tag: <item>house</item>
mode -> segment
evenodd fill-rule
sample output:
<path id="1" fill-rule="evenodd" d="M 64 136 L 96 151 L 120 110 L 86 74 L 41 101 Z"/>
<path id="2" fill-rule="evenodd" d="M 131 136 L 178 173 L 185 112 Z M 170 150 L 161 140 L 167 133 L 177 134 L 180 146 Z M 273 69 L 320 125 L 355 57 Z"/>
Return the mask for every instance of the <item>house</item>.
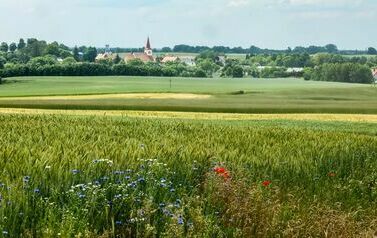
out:
<path id="1" fill-rule="evenodd" d="M 189 66 L 196 66 L 195 57 L 193 56 L 180 56 L 179 58 L 182 63 L 184 63 Z"/>
<path id="2" fill-rule="evenodd" d="M 372 73 L 373 77 L 377 80 L 377 68 L 373 69 L 372 68 Z"/>
<path id="3" fill-rule="evenodd" d="M 290 67 L 292 68 L 287 68 L 286 72 L 289 73 L 297 73 L 305 71 L 304 70 L 304 68 L 298 67 Z"/>
<path id="4" fill-rule="evenodd" d="M 134 60 L 138 59 L 145 63 L 150 62 L 155 62 L 156 60 L 154 56 L 153 57 L 153 52 L 151 46 L 149 37 L 148 37 L 146 45 L 144 48 L 144 52 L 133 52 L 129 53 L 124 56 L 124 60 L 126 63 L 132 60 Z"/>
<path id="5" fill-rule="evenodd" d="M 165 56 L 161 61 L 161 63 L 175 62 L 179 61 L 179 57 L 177 56 Z"/>
<path id="6" fill-rule="evenodd" d="M 102 54 L 101 53 L 96 56 L 95 60 L 98 61 L 102 60 L 111 59 L 111 60 L 115 59 L 116 55 L 117 54 L 113 54 L 112 52 L 106 52 Z"/>
<path id="7" fill-rule="evenodd" d="M 195 57 L 191 56 L 168 56 L 170 55 L 163 57 L 163 60 L 162 58 L 161 63 L 174 62 L 180 62 L 184 63 L 189 66 L 194 66 L 196 65 L 195 61 Z"/>

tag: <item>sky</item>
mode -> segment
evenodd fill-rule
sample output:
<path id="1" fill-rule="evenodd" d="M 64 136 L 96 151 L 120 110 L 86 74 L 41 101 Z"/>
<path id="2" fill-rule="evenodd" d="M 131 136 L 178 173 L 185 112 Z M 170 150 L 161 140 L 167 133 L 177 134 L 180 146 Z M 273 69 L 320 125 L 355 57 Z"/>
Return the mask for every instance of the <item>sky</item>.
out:
<path id="1" fill-rule="evenodd" d="M 45 40 L 49 42 L 56 41 L 61 42 L 69 46 L 84 45 L 102 47 L 107 44 L 113 47 L 140 47 L 144 45 L 147 37 L 150 36 L 153 49 L 181 44 L 213 46 L 217 45 L 249 47 L 253 45 L 263 48 L 283 49 L 296 46 L 323 45 L 334 42 L 341 49 L 365 49 L 370 46 L 377 47 L 377 0 L 0 0 L 0 41 L 12 42 L 22 38 L 36 38 Z"/>

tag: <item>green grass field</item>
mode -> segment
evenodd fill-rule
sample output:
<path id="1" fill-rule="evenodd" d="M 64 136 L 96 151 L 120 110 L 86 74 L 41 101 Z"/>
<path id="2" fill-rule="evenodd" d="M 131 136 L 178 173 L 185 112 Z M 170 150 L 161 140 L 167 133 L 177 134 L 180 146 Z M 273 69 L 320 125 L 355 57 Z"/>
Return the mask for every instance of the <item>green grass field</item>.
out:
<path id="1" fill-rule="evenodd" d="M 26 115 L 0 115 L 0 167 L 0 217 L 0 230 L 9 237 L 76 237 L 123 237 L 309 237 L 371 237 L 376 230 L 377 192 L 376 173 L 377 137 L 365 128 L 373 128 L 373 124 L 353 123 L 339 123 L 337 128 L 333 122 L 257 121 L 242 123 L 235 121 L 125 118 L 92 116 Z"/>
<path id="2" fill-rule="evenodd" d="M 256 113 L 363 113 L 373 114 L 377 113 L 377 88 L 370 85 L 324 82 L 305 81 L 301 79 L 209 79 L 174 78 L 125 77 L 26 77 L 24 78 L 14 78 L 6 79 L 4 84 L 0 85 L 0 107 L 16 107 L 58 109 L 96 109 L 174 111 L 229 112 Z M 106 98 L 101 97 L 81 98 L 15 98 L 13 97 L 36 96 L 71 95 L 121 94 L 125 93 L 189 93 L 210 95 L 210 97 L 202 99 L 166 98 L 125 98 L 121 96 Z M 242 90 L 245 94 L 236 94 Z"/>

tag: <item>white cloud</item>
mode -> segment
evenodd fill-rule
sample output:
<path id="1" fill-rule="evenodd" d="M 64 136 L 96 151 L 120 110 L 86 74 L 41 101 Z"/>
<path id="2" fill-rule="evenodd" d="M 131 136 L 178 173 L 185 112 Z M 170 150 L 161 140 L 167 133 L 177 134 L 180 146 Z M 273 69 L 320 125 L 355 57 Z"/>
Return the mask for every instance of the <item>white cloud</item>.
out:
<path id="1" fill-rule="evenodd" d="M 235 7 L 239 7 L 246 6 L 250 4 L 250 0 L 230 0 L 228 4 L 228 6 Z"/>

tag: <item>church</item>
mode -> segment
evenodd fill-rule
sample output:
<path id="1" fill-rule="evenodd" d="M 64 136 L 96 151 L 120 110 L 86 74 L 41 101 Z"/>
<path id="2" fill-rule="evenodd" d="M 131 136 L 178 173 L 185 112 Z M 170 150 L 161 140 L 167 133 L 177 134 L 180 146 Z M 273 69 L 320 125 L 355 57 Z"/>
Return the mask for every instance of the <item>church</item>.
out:
<path id="1" fill-rule="evenodd" d="M 155 62 L 156 60 L 153 55 L 153 52 L 151 46 L 149 37 L 148 36 L 147 42 L 144 48 L 144 52 L 143 53 L 139 52 L 138 53 L 132 52 L 125 55 L 124 60 L 127 64 L 128 61 L 138 59 L 145 63 L 148 62 Z"/>

